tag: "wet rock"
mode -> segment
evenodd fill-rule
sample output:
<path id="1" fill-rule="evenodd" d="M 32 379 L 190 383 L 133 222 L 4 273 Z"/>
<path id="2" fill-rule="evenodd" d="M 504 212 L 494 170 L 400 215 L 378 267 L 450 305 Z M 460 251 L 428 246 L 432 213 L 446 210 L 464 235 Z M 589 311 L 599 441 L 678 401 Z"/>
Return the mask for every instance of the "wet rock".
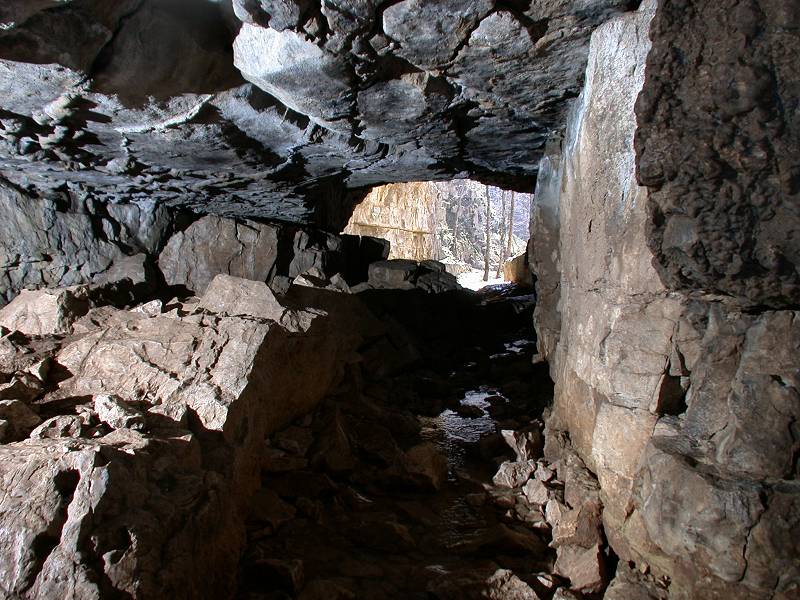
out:
<path id="1" fill-rule="evenodd" d="M 516 455 L 518 462 L 535 460 L 541 457 L 543 448 L 543 438 L 540 429 L 534 427 L 524 431 L 509 430 L 505 429 L 501 431 L 503 438 Z"/>
<path id="2" fill-rule="evenodd" d="M 439 490 L 447 480 L 448 470 L 447 460 L 440 450 L 432 443 L 427 442 L 415 446 L 403 453 L 402 464 L 406 475 L 419 486 L 430 489 Z"/>
<path id="3" fill-rule="evenodd" d="M 554 569 L 555 573 L 570 580 L 570 589 L 584 593 L 596 593 L 602 591 L 606 584 L 605 573 L 605 562 L 601 547 L 595 546 L 587 549 L 579 546 L 560 546 L 557 551 L 558 555 Z"/>
<path id="4" fill-rule="evenodd" d="M 145 418 L 142 412 L 133 408 L 120 398 L 112 395 L 102 394 L 94 397 L 94 410 L 100 420 L 114 429 L 123 429 L 142 430 L 145 426 Z"/>
<path id="5" fill-rule="evenodd" d="M 29 335 L 37 336 L 68 333 L 76 319 L 86 313 L 90 307 L 86 287 L 73 287 L 54 290 L 41 290 L 35 291 L 23 290 L 11 303 L 0 310 L 0 326 Z"/>
<path id="6" fill-rule="evenodd" d="M 83 435 L 85 423 L 83 419 L 76 415 L 61 415 L 45 420 L 30 433 L 31 439 L 60 438 L 77 438 Z"/>
<path id="7" fill-rule="evenodd" d="M 502 463 L 493 478 L 493 482 L 497 487 L 514 488 L 519 487 L 526 483 L 536 468 L 536 462 L 532 460 L 521 462 L 513 462 L 507 461 Z"/>
<path id="8" fill-rule="evenodd" d="M 477 406 L 460 404 L 455 409 L 458 414 L 463 417 L 470 418 L 478 418 L 483 417 L 485 413 L 483 409 Z"/>

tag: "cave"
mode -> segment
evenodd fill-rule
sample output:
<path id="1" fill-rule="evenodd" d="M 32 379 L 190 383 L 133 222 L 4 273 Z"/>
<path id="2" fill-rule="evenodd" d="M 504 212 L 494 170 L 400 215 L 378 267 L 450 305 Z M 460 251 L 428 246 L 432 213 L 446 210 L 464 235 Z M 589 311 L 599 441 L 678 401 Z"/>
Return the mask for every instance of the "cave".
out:
<path id="1" fill-rule="evenodd" d="M 17 599 L 335 599 L 656 600 L 800 598 L 800 69 L 800 3 L 780 0 L 5 0 L 0 8 L 0 571 L 0 598 Z"/>

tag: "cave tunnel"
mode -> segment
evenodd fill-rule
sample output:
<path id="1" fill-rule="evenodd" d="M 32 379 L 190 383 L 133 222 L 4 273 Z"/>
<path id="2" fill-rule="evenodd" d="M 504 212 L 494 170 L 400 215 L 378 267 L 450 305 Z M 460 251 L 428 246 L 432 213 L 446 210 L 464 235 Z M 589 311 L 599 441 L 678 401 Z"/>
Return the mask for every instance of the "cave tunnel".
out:
<path id="1" fill-rule="evenodd" d="M 10 599 L 367 599 L 624 600 L 800 598 L 800 237 L 799 4 L 773 0 L 4 0 L 0 13 L 0 597 Z"/>

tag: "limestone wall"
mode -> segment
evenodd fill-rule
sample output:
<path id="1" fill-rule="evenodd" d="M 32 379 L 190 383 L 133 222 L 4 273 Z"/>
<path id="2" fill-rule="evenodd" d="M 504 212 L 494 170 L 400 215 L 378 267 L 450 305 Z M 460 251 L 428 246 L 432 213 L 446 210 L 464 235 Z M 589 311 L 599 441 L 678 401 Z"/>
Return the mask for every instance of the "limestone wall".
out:
<path id="1" fill-rule="evenodd" d="M 388 240 L 391 245 L 389 258 L 397 258 L 417 260 L 439 259 L 441 254 L 436 232 L 437 223 L 440 219 L 436 184 L 429 182 L 413 182 L 400 184 L 390 184 L 374 188 L 356 208 L 343 233 L 378 237 Z"/>
<path id="2" fill-rule="evenodd" d="M 556 388 L 555 404 L 548 429 L 568 431 L 571 442 L 600 482 L 605 533 L 615 553 L 670 580 L 671 598 L 743 598 L 792 597 L 800 584 L 800 570 L 790 557 L 798 555 L 797 527 L 800 522 L 800 490 L 796 481 L 799 436 L 795 423 L 800 413 L 796 357 L 800 342 L 800 322 L 795 311 L 773 309 L 753 311 L 731 296 L 715 295 L 716 290 L 662 282 L 664 267 L 654 267 L 653 232 L 665 226 L 654 218 L 652 191 L 637 184 L 634 142 L 637 126 L 634 105 L 645 82 L 645 62 L 651 47 L 647 34 L 656 9 L 646 1 L 639 10 L 603 25 L 593 33 L 585 88 L 573 107 L 564 138 L 552 140 L 541 166 L 533 217 L 530 261 L 538 278 L 539 305 L 535 316 L 541 356 L 549 361 Z M 683 192 L 700 198 L 708 189 L 699 185 Z M 665 89 L 659 101 L 670 103 Z"/>

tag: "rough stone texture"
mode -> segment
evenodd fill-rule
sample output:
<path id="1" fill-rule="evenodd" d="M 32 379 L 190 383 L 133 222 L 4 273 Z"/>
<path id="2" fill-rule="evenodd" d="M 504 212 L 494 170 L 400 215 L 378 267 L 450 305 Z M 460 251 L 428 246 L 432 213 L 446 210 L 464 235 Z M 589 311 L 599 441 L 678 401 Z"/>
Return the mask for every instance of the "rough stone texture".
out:
<path id="1" fill-rule="evenodd" d="M 184 0 L 126 0 L 109 7 L 102 1 L 72 2 L 9 0 L 0 11 L 0 176 L 23 190 L 43 196 L 63 186 L 109 204 L 145 200 L 192 208 L 196 212 L 317 224 L 341 229 L 354 198 L 346 191 L 385 182 L 475 176 L 529 191 L 548 131 L 561 125 L 568 102 L 580 89 L 589 35 L 594 27 L 628 8 L 628 0 L 566 1 L 499 4 L 489 0 L 407 1 L 386 4 L 375 0 L 313 3 L 306 0 L 247 1 L 189 3 Z"/>
<path id="2" fill-rule="evenodd" d="M 17 425 L 16 443 L 0 445 L 0 527 L 4 532 L 0 557 L 0 596 L 12 598 L 197 597 L 230 597 L 235 589 L 236 566 L 244 541 L 243 519 L 259 480 L 260 453 L 265 437 L 313 407 L 334 385 L 366 335 L 381 335 L 381 328 L 351 296 L 349 308 L 307 289 L 300 298 L 304 306 L 316 306 L 302 318 L 278 323 L 261 315 L 241 315 L 242 308 L 259 305 L 272 296 L 266 285 L 223 276 L 214 281 L 200 304 L 188 303 L 165 314 L 102 307 L 87 315 L 54 353 L 61 375 L 47 394 L 30 404 L 43 415 L 57 413 L 24 439 L 41 420 L 22 400 L 2 401 L 20 406 L 0 407 L 0 420 L 8 414 Z M 25 409 L 29 417 L 23 424 L 18 408 Z"/>
<path id="3" fill-rule="evenodd" d="M 158 264 L 168 285 L 182 286 L 201 295 L 215 276 L 224 274 L 267 283 L 277 291 L 284 292 L 292 280 L 300 276 L 318 283 L 326 283 L 337 273 L 349 284 L 356 284 L 367 280 L 367 268 L 370 263 L 386 258 L 388 251 L 385 241 L 366 236 L 336 235 L 314 230 L 306 230 L 293 226 L 224 218 L 206 215 L 171 237 L 159 257 Z"/>
<path id="4" fill-rule="evenodd" d="M 199 294 L 203 294 L 207 286 L 216 275 L 225 274 L 265 282 L 271 280 L 278 252 L 278 226 L 247 221 L 243 222 L 211 216 L 206 216 L 193 223 L 186 230 L 173 234 L 159 256 L 158 263 L 166 282 L 171 285 L 182 285 Z"/>
<path id="5" fill-rule="evenodd" d="M 414 182 L 406 184 L 391 184 L 375 188 L 356 206 L 344 232 L 348 234 L 365 235 L 387 239 L 390 244 L 389 258 L 394 259 L 429 260 L 440 260 L 441 256 L 437 234 L 437 227 L 443 217 L 439 213 L 439 200 L 436 186 L 423 182 Z"/>
<path id="6" fill-rule="evenodd" d="M 142 253 L 150 255 L 157 253 L 171 226 L 171 219 L 165 209 L 146 199 L 131 203 L 101 205 L 77 190 L 59 191 L 39 197 L 9 186 L 0 181 L 0 218 L 7 234 L 0 237 L 0 303 L 8 303 L 22 288 L 61 287 L 120 278 L 114 272 L 115 266 L 119 271 L 130 255 Z"/>
<path id="7" fill-rule="evenodd" d="M 68 333 L 76 319 L 85 314 L 89 308 L 88 292 L 85 287 L 78 286 L 70 288 L 32 291 L 24 290 L 8 305 L 0 309 L 0 326 L 13 331 L 18 331 L 24 334 L 38 336 Z"/>
<path id="8" fill-rule="evenodd" d="M 774 271 L 740 277 L 721 231 L 748 236 L 753 232 L 736 220 L 743 212 L 727 204 L 718 205 L 719 187 L 734 180 L 724 176 L 712 185 L 686 175 L 702 171 L 703 157 L 686 155 L 703 142 L 704 128 L 694 140 L 698 120 L 706 119 L 707 79 L 688 68 L 700 59 L 677 64 L 679 52 L 666 49 L 673 39 L 665 24 L 681 29 L 680 39 L 701 54 L 718 52 L 715 45 L 692 46 L 707 34 L 711 11 L 724 23 L 755 23 L 780 65 L 785 40 L 771 29 L 775 15 L 767 2 L 761 16 L 736 20 L 745 3 L 696 9 L 698 2 L 664 3 L 652 31 L 659 50 L 645 62 L 649 48 L 647 31 L 655 6 L 645 2 L 638 12 L 603 25 L 593 34 L 585 89 L 573 108 L 563 139 L 553 139 L 540 169 L 530 259 L 536 273 L 539 302 L 535 312 L 540 354 L 549 361 L 556 387 L 554 412 L 548 424 L 549 437 L 564 429 L 576 451 L 598 478 L 605 536 L 621 559 L 648 566 L 656 576 L 670 578 L 669 595 L 674 598 L 793 597 L 800 588 L 796 543 L 787 536 L 798 521 L 797 455 L 800 400 L 796 355 L 800 342 L 796 312 L 785 309 L 787 298 L 793 298 L 791 269 L 776 279 Z M 678 204 L 719 208 L 727 213 L 709 229 L 699 225 L 717 217 L 702 215 L 694 226 L 699 248 L 716 248 L 731 261 L 731 278 L 692 266 L 679 281 L 674 277 L 689 256 L 662 252 L 661 240 L 677 232 Z M 753 168 L 743 147 L 741 163 L 730 176 L 751 179 L 749 190 L 772 189 L 772 171 Z M 637 128 L 633 102 L 644 84 L 639 123 L 645 128 L 640 176 L 652 189 L 638 186 L 633 141 Z M 662 183 L 648 180 L 647 172 L 657 162 L 679 165 Z M 724 60 L 711 79 L 736 78 L 739 71 Z M 747 252 L 773 236 L 764 229 L 741 248 Z M 566 481 L 565 502 L 574 508 L 575 486 L 559 470 L 559 478 Z M 667 127 L 686 147 L 661 146 Z M 673 71 L 681 76 L 674 100 L 668 87 Z M 653 218 L 662 203 L 671 202 L 668 219 Z M 774 236 L 776 252 L 786 251 L 785 236 Z M 553 518 L 563 523 L 566 513 L 553 503 Z M 547 442 L 545 455 L 554 461 L 555 445 Z M 787 194 L 774 203 L 777 212 L 791 197 Z M 746 194 L 737 206 L 750 207 L 751 195 Z M 702 283 L 716 277 L 719 287 Z M 797 228 L 787 216 L 785 227 Z M 726 127 L 713 126 L 722 136 Z"/>
<path id="9" fill-rule="evenodd" d="M 794 53 L 800 41 L 797 25 L 800 18 L 798 3 L 779 0 L 727 0 L 711 3 L 692 0 L 665 3 L 653 23 L 654 47 L 648 59 L 647 83 L 638 102 L 636 143 L 639 181 L 651 189 L 647 227 L 648 243 L 660 274 L 670 289 L 727 294 L 747 306 L 796 307 L 800 296 L 800 243 L 796 234 L 800 221 L 800 117 L 800 70 Z M 719 41 L 709 46 L 702 40 L 710 36 Z"/>
<path id="10" fill-rule="evenodd" d="M 384 289 L 407 290 L 419 289 L 431 293 L 440 293 L 458 289 L 461 289 L 456 277 L 445 270 L 445 265 L 436 261 L 428 260 L 420 262 L 414 260 L 397 259 L 372 262 L 368 267 L 368 281 L 354 288 L 353 291 L 362 291 L 366 289 Z"/>

